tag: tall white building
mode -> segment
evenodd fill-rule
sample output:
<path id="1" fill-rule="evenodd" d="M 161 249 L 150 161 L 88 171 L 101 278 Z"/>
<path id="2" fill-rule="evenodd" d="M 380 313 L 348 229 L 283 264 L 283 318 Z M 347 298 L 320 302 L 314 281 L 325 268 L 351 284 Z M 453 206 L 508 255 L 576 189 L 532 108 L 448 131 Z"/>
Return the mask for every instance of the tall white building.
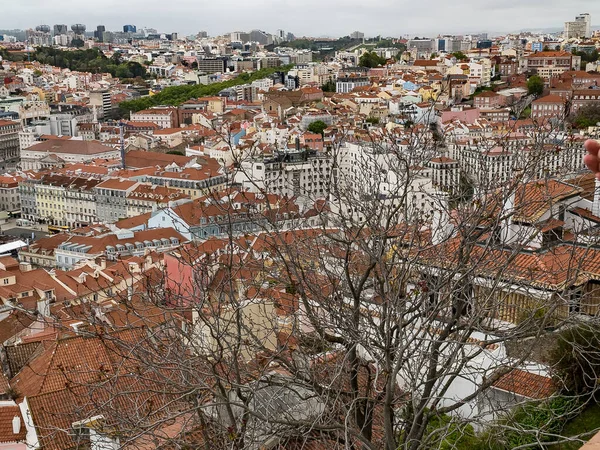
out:
<path id="1" fill-rule="evenodd" d="M 573 38 L 579 38 L 583 37 L 587 38 L 591 37 L 591 15 L 587 13 L 583 13 L 575 17 L 575 21 L 571 21 L 565 22 L 563 37 L 567 40 Z"/>
<path id="2" fill-rule="evenodd" d="M 261 192 L 272 193 L 284 196 L 293 196 L 308 199 L 325 198 L 328 193 L 328 188 L 331 184 L 333 161 L 332 157 L 324 153 L 307 150 L 289 149 L 284 152 L 279 152 L 268 158 L 251 158 L 241 163 L 241 167 L 237 171 L 235 175 L 235 181 L 251 192 Z"/>

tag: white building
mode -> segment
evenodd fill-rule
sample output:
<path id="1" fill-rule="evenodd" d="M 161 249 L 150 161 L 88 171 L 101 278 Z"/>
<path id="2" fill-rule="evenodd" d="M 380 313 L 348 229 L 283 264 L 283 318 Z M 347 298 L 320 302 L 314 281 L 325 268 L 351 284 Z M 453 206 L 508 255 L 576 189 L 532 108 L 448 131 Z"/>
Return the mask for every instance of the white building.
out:
<path id="1" fill-rule="evenodd" d="M 297 149 L 292 151 L 279 152 L 268 158 L 249 158 L 241 163 L 234 176 L 235 182 L 241 184 L 244 189 L 257 193 L 261 192 L 272 193 L 284 196 L 296 196 L 310 199 L 325 198 L 328 194 L 328 188 L 332 183 L 331 177 L 332 173 L 333 158 L 329 155 L 317 152 Z"/>
<path id="2" fill-rule="evenodd" d="M 573 38 L 587 38 L 591 37 L 591 16 L 587 13 L 583 13 L 575 17 L 575 21 L 569 21 L 565 22 L 564 29 L 563 37 L 567 40 Z"/>
<path id="3" fill-rule="evenodd" d="M 83 163 L 91 161 L 95 159 L 115 159 L 120 158 L 120 151 L 111 147 L 106 146 L 97 141 L 87 141 L 71 139 L 50 139 L 50 140 L 38 143 L 21 150 L 21 168 L 24 170 L 38 170 L 45 167 L 43 160 L 52 155 L 66 163 Z"/>
<path id="4" fill-rule="evenodd" d="M 339 150 L 337 157 L 338 172 L 336 186 L 340 192 L 334 192 L 331 199 L 332 211 L 342 211 L 355 220 L 362 221 L 367 219 L 369 211 L 357 209 L 357 205 L 369 208 L 377 201 L 402 206 L 405 215 L 419 214 L 423 216 L 432 213 L 437 190 L 433 184 L 431 176 L 432 169 L 424 167 L 426 161 L 413 160 L 409 154 L 409 146 L 401 145 L 392 148 L 385 144 L 375 146 L 368 143 L 345 143 Z M 409 161 L 409 174 L 405 169 L 406 165 L 400 163 L 398 155 L 405 152 L 404 158 Z M 352 203 L 352 199 L 363 200 Z M 370 198 L 371 202 L 364 202 Z M 398 219 L 402 218 L 399 214 Z"/>

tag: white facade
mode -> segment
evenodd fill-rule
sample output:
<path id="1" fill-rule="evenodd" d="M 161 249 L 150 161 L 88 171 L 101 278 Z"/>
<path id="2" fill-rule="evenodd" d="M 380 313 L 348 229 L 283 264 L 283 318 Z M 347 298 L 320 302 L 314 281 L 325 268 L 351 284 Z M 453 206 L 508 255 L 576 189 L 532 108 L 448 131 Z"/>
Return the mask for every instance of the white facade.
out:
<path id="1" fill-rule="evenodd" d="M 431 169 L 423 168 L 413 168 L 408 175 L 399 162 L 397 152 L 403 149 L 395 149 L 387 151 L 383 148 L 375 148 L 369 144 L 347 143 L 339 149 L 338 164 L 339 169 L 337 181 L 341 194 L 339 201 L 333 198 L 334 209 L 344 210 L 356 220 L 367 220 L 363 211 L 352 210 L 353 206 L 343 197 L 356 198 L 368 197 L 389 204 L 400 205 L 400 202 L 405 202 L 405 213 L 409 216 L 413 214 L 426 215 L 432 213 L 435 200 L 434 196 L 437 191 L 433 184 L 431 177 Z"/>
<path id="2" fill-rule="evenodd" d="M 256 193 L 264 192 L 277 194 L 283 196 L 295 196 L 313 199 L 326 197 L 328 193 L 328 188 L 332 183 L 331 179 L 333 158 L 327 155 L 310 155 L 305 158 L 301 156 L 304 152 L 291 152 L 276 158 L 263 160 L 251 159 L 242 162 L 241 166 L 234 175 L 234 182 L 242 184 L 243 188 Z"/>
<path id="3" fill-rule="evenodd" d="M 110 149 L 112 150 L 102 153 L 93 154 L 93 155 L 73 153 L 54 153 L 67 163 L 84 163 L 94 159 L 108 159 L 108 160 L 120 158 L 120 151 L 115 149 Z M 21 151 L 21 166 L 22 170 L 40 170 L 42 167 L 41 160 L 53 152 L 45 151 L 37 151 L 27 148 Z"/>

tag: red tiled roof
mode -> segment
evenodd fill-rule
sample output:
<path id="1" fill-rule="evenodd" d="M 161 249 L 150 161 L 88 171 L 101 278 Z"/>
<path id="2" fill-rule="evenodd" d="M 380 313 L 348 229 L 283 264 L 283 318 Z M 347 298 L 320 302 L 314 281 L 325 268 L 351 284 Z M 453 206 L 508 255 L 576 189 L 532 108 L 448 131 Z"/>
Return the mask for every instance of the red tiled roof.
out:
<path id="1" fill-rule="evenodd" d="M 562 104 L 566 102 L 564 98 L 557 95 L 551 94 L 537 99 L 532 103 L 540 104 L 538 103 L 558 103 Z"/>
<path id="2" fill-rule="evenodd" d="M 25 425 L 21 416 L 20 408 L 15 403 L 15 406 L 0 406 L 0 443 L 19 442 L 24 441 L 26 436 L 26 431 Z M 13 432 L 13 418 L 18 416 L 21 424 L 19 433 L 15 434 Z"/>
<path id="3" fill-rule="evenodd" d="M 531 399 L 544 399 L 549 397 L 556 391 L 556 387 L 551 378 L 529 372 L 519 369 L 514 369 L 504 375 L 494 383 L 494 387 Z"/>

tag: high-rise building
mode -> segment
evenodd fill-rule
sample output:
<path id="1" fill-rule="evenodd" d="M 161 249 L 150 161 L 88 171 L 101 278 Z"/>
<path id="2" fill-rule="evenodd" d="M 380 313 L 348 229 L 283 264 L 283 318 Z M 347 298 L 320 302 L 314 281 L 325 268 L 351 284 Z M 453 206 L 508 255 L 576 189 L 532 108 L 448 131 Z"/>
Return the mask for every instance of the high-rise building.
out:
<path id="1" fill-rule="evenodd" d="M 591 15 L 587 13 L 583 13 L 576 16 L 575 21 L 571 21 L 565 22 L 564 29 L 563 37 L 566 39 L 577 38 L 587 38 L 591 37 Z"/>
<path id="2" fill-rule="evenodd" d="M 68 26 L 65 24 L 55 24 L 53 27 L 54 35 L 63 35 L 67 34 L 68 30 Z"/>
<path id="3" fill-rule="evenodd" d="M 362 32 L 358 31 L 355 31 L 351 33 L 350 37 L 353 39 L 363 39 L 365 36 L 366 35 Z"/>
<path id="4" fill-rule="evenodd" d="M 28 44 L 35 45 L 47 46 L 51 45 L 52 41 L 50 31 L 50 27 L 47 25 L 39 25 L 34 29 L 36 30 L 30 29 L 26 31 Z"/>
<path id="5" fill-rule="evenodd" d="M 96 112 L 99 117 L 106 119 L 112 117 L 112 108 L 111 95 L 109 91 L 91 91 L 89 97 L 89 106 L 96 107 Z"/>
<path id="6" fill-rule="evenodd" d="M 126 33 L 136 33 L 137 31 L 137 29 L 135 25 L 124 25 L 123 28 L 123 32 Z"/>
<path id="7" fill-rule="evenodd" d="M 196 36 L 198 38 L 206 38 L 208 37 L 208 33 L 205 31 L 199 31 Z"/>
<path id="8" fill-rule="evenodd" d="M 94 38 L 98 39 L 98 41 L 103 42 L 104 42 L 104 34 L 106 31 L 106 29 L 104 25 L 98 25 L 96 30 L 94 32 Z"/>
<path id="9" fill-rule="evenodd" d="M 407 48 L 410 51 L 416 50 L 418 58 L 429 57 L 435 50 L 435 41 L 432 39 L 412 39 L 408 41 Z"/>

